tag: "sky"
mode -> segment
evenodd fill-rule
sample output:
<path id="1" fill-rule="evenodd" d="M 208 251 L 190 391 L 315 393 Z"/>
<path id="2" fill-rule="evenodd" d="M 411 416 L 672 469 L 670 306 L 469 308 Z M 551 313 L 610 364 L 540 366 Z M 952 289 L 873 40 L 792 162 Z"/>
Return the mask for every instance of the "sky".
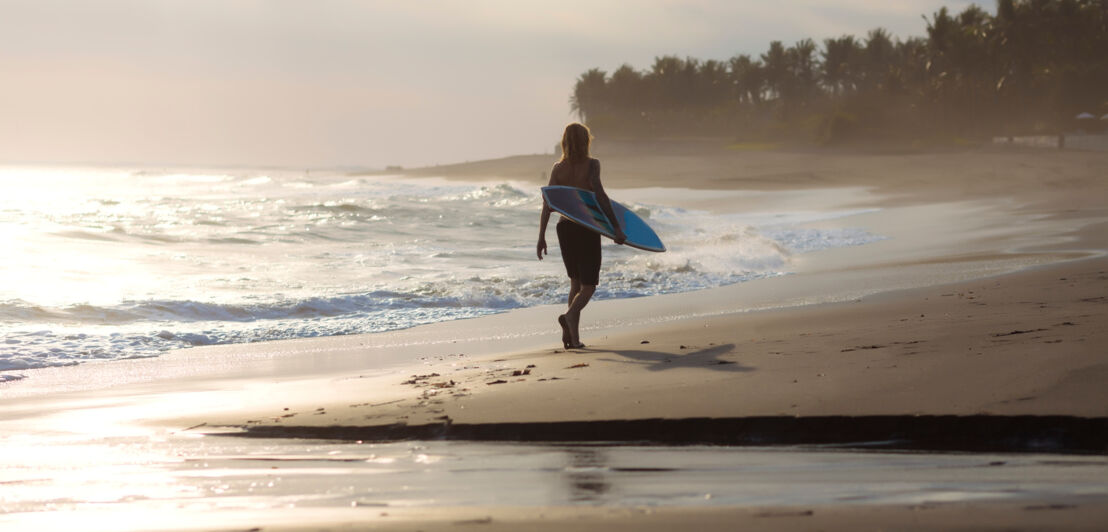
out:
<path id="1" fill-rule="evenodd" d="M 724 60 L 741 53 L 760 55 L 774 39 L 789 44 L 804 38 L 823 39 L 882 27 L 901 38 L 925 35 L 925 19 L 944 5 L 958 13 L 970 0 L 559 0 L 372 1 L 303 0 L 0 0 L 0 163 L 197 165 L 202 166 L 272 166 L 296 168 L 421 166 L 553 151 L 565 124 L 574 120 L 568 102 L 576 77 L 593 67 L 610 72 L 625 63 L 643 71 L 661 54 Z M 974 2 L 993 13 L 993 2 Z"/>

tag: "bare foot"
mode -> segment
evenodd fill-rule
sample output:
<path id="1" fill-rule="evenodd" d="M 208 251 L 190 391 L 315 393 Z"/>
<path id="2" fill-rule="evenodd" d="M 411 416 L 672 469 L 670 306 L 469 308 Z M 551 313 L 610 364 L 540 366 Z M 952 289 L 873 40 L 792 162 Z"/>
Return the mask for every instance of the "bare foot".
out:
<path id="1" fill-rule="evenodd" d="M 578 328 L 580 314 L 568 313 L 562 316 L 565 320 L 570 333 L 570 340 L 566 347 L 567 348 L 582 348 L 586 346 L 580 342 Z"/>
<path id="2" fill-rule="evenodd" d="M 568 349 L 571 347 L 572 339 L 570 330 L 569 325 L 567 321 L 566 315 L 559 315 L 557 319 L 560 326 L 562 330 L 562 340 L 564 348 Z"/>

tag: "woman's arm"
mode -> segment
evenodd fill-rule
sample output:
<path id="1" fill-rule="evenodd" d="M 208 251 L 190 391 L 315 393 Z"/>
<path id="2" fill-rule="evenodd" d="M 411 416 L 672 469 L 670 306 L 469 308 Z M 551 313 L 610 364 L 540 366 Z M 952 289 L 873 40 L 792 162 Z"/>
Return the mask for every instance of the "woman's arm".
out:
<path id="1" fill-rule="evenodd" d="M 547 244 L 545 238 L 545 234 L 552 211 L 546 202 L 544 197 L 542 210 L 540 216 L 540 220 L 539 235 L 536 250 L 538 259 L 543 261 L 543 255 L 547 254 Z M 556 166 L 551 171 L 548 185 L 553 185 Z"/>
<path id="2" fill-rule="evenodd" d="M 610 200 L 606 194 L 601 183 L 600 176 L 600 166 L 599 161 L 594 159 L 592 161 L 588 178 L 593 190 L 596 195 L 598 203 L 602 211 L 612 223 L 615 234 L 614 240 L 618 244 L 623 244 L 626 239 L 626 236 L 621 226 L 620 222 L 615 215 Z"/>
<path id="3" fill-rule="evenodd" d="M 539 236 L 536 250 L 538 259 L 543 260 L 543 255 L 547 254 L 547 244 L 545 238 L 545 233 L 551 213 L 551 209 L 546 205 L 545 199 L 540 217 L 540 221 Z"/>

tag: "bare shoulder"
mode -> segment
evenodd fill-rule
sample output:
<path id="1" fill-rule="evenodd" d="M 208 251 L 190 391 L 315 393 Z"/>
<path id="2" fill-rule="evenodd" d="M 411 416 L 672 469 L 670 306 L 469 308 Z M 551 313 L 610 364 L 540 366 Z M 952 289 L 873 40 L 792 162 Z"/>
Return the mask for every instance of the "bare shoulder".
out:
<path id="1" fill-rule="evenodd" d="M 576 162 L 565 160 L 560 161 L 554 164 L 551 170 L 550 185 L 570 186 L 587 190 L 596 190 L 595 183 L 599 176 L 599 161 L 590 157 L 587 161 L 583 160 Z"/>
<path id="2" fill-rule="evenodd" d="M 586 178 L 592 189 L 592 190 L 597 191 L 603 187 L 600 184 L 600 161 L 595 158 L 590 158 Z"/>
<path id="3" fill-rule="evenodd" d="M 565 185 L 567 180 L 567 172 L 570 166 L 561 160 L 554 163 L 550 172 L 550 178 L 549 185 Z"/>

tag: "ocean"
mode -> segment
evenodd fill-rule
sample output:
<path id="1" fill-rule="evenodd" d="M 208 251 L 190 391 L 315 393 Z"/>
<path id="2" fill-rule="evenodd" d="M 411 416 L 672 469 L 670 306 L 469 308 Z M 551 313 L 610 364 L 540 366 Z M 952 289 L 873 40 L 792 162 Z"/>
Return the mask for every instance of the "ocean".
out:
<path id="1" fill-rule="evenodd" d="M 553 229 L 547 230 L 551 254 L 541 263 L 534 256 L 541 199 L 538 184 L 498 181 L 466 182 L 341 172 L 258 169 L 0 167 L 0 250 L 0 381 L 24 378 L 27 369 L 156 356 L 173 349 L 207 345 L 380 332 L 564 301 L 567 286 Z M 598 299 L 626 298 L 703 289 L 788 273 L 793 255 L 868 243 L 883 238 L 860 229 L 825 223 L 862 211 L 746 213 L 682 208 L 693 191 L 630 189 L 609 192 L 646 219 L 670 249 L 659 255 L 606 243 Z"/>

